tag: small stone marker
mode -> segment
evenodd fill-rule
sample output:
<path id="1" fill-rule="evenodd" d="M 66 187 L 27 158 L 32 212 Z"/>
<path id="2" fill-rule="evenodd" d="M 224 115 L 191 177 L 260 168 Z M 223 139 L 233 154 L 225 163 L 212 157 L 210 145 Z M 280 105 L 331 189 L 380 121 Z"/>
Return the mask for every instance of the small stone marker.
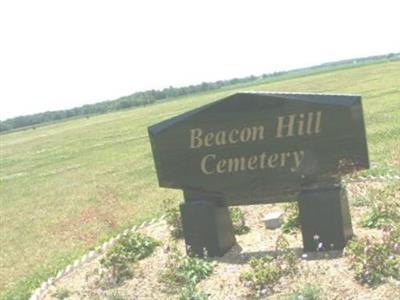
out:
<path id="1" fill-rule="evenodd" d="M 298 201 L 304 248 L 308 251 L 316 251 L 321 242 L 328 249 L 342 249 L 352 234 L 351 218 L 345 189 L 340 184 L 341 175 L 368 168 L 369 163 L 362 108 L 360 96 L 311 94 L 273 93 L 239 93 L 198 108 L 152 126 L 148 130 L 160 187 L 182 189 L 185 201 L 180 207 L 186 244 L 194 254 L 202 255 L 205 248 L 210 256 L 221 256 L 236 243 L 228 206 Z M 319 235 L 318 246 L 312 237 Z"/>
<path id="2" fill-rule="evenodd" d="M 274 229 L 278 228 L 282 225 L 283 221 L 283 211 L 275 211 L 268 213 L 262 220 L 264 223 L 266 228 L 269 229 Z"/>

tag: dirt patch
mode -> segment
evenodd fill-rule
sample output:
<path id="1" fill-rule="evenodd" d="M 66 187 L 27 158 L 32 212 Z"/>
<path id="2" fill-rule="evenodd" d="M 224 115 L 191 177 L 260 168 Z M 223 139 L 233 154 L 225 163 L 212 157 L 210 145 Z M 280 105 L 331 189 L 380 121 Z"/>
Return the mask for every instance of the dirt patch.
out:
<path id="1" fill-rule="evenodd" d="M 118 219 L 120 218 L 113 212 L 121 209 L 122 204 L 119 199 L 118 195 L 106 185 L 98 185 L 96 188 L 95 204 L 84 209 L 76 216 L 64 219 L 57 223 L 51 231 L 53 234 L 61 236 L 67 239 L 75 239 L 83 242 L 88 245 L 93 245 L 99 235 L 105 228 L 109 229 L 113 229 L 119 226 Z M 90 227 L 86 230 L 81 229 L 86 227 Z"/>
<path id="2" fill-rule="evenodd" d="M 68 218 L 56 224 L 51 231 L 52 233 L 67 239 L 71 238 L 76 239 L 82 241 L 88 245 L 92 245 L 96 240 L 101 230 L 104 230 L 104 227 L 109 228 L 114 228 L 118 226 L 115 216 L 108 212 L 102 210 L 96 207 L 88 207 L 81 212 L 79 216 L 72 218 Z M 93 229 L 87 230 L 81 230 L 85 226 L 90 226 L 93 225 Z"/>
<path id="3" fill-rule="evenodd" d="M 103 210 L 97 207 L 89 207 L 83 211 L 78 219 L 78 221 L 81 225 L 86 224 L 94 220 L 95 220 L 106 225 L 107 227 L 111 228 L 115 228 L 117 225 L 117 223 L 114 216 L 110 213 Z"/>

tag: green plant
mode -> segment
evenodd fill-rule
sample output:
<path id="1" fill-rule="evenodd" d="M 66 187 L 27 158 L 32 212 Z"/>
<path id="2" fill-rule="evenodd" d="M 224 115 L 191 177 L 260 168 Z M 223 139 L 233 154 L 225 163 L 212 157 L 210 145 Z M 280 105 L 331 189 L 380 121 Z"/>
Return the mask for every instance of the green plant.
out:
<path id="1" fill-rule="evenodd" d="M 366 195 L 357 195 L 359 196 L 355 197 L 351 204 L 356 207 L 362 207 L 368 205 L 370 202 L 370 200 L 368 196 Z"/>
<path id="2" fill-rule="evenodd" d="M 113 292 L 113 293 L 109 295 L 106 299 L 109 300 L 126 300 L 129 299 L 125 296 L 123 296 L 117 292 Z"/>
<path id="3" fill-rule="evenodd" d="M 194 284 L 187 284 L 182 290 L 182 291 L 179 296 L 179 300 L 205 300 L 209 299 L 209 296 L 205 293 L 201 291 L 198 290 Z"/>
<path id="4" fill-rule="evenodd" d="M 319 300 L 321 297 L 321 290 L 318 286 L 310 284 L 306 284 L 303 286 L 298 287 L 294 293 L 288 296 L 286 300 Z"/>
<path id="5" fill-rule="evenodd" d="M 284 233 L 291 233 L 300 228 L 299 211 L 297 202 L 292 202 L 285 205 L 285 215 L 286 215 L 284 223 L 282 227 L 283 234 Z"/>
<path id="6" fill-rule="evenodd" d="M 400 222 L 400 202 L 396 198 L 396 185 L 389 185 L 383 190 L 374 190 L 371 194 L 370 207 L 368 211 L 364 214 L 360 222 L 363 227 L 372 228 L 382 228 L 392 223 L 396 223 Z"/>
<path id="7" fill-rule="evenodd" d="M 242 272 L 239 278 L 252 288 L 252 292 L 257 295 L 264 289 L 272 289 L 283 276 L 290 276 L 296 274 L 298 270 L 296 254 L 292 250 L 288 249 L 288 242 L 283 236 L 279 236 L 276 242 L 276 257 L 268 255 L 260 258 L 252 258 L 249 262 L 251 270 Z"/>
<path id="8" fill-rule="evenodd" d="M 119 284 L 132 276 L 131 264 L 150 255 L 159 244 L 159 242 L 150 237 L 136 233 L 132 233 L 124 236 L 111 247 L 104 258 L 100 260 L 101 264 L 108 270 L 111 271 L 106 275 L 102 275 L 107 277 L 111 283 Z"/>
<path id="9" fill-rule="evenodd" d="M 184 285 L 184 282 L 181 277 L 178 276 L 177 272 L 176 272 L 179 266 L 182 259 L 183 254 L 178 250 L 176 243 L 172 243 L 167 247 L 168 255 L 167 260 L 164 268 L 159 274 L 159 280 L 164 283 L 170 288 L 174 288 L 181 285 Z"/>
<path id="10" fill-rule="evenodd" d="M 247 225 L 246 227 L 245 219 L 244 215 L 241 209 L 237 207 L 232 207 L 230 208 L 229 209 L 231 218 L 234 231 L 235 234 L 244 234 L 248 232 L 249 232 L 250 229 Z"/>
<path id="11" fill-rule="evenodd" d="M 103 266 L 110 272 L 106 273 L 100 273 L 103 280 L 112 285 L 115 284 L 119 284 L 132 277 L 133 274 L 130 263 L 130 260 L 127 254 L 122 245 L 118 244 L 112 250 L 108 252 L 105 258 L 100 261 Z"/>
<path id="12" fill-rule="evenodd" d="M 253 258 L 248 262 L 252 270 L 248 272 L 243 272 L 240 277 L 241 280 L 247 281 L 251 283 L 253 287 L 255 287 L 260 290 L 266 287 L 272 288 L 277 282 L 280 278 L 282 274 L 278 265 L 274 262 L 274 258 L 271 256 L 267 256 L 260 258 Z"/>
<path id="13" fill-rule="evenodd" d="M 163 200 L 163 205 L 165 213 L 166 219 L 167 224 L 169 228 L 171 237 L 175 239 L 178 239 L 183 238 L 183 230 L 181 216 L 178 208 L 174 200 L 170 198 L 168 198 Z"/>
<path id="14" fill-rule="evenodd" d="M 355 278 L 361 283 L 373 286 L 378 285 L 385 281 L 386 278 L 391 277 L 400 280 L 400 226 L 396 225 L 395 227 L 388 228 L 383 232 L 383 236 L 381 240 L 366 238 L 356 239 L 349 242 L 346 248 L 345 252 L 351 267 L 355 274 Z"/>
<path id="15" fill-rule="evenodd" d="M 170 289 L 175 290 L 180 287 L 187 287 L 190 285 L 194 286 L 199 282 L 210 275 L 213 272 L 214 264 L 206 259 L 201 258 L 184 256 L 177 248 L 176 244 L 172 244 L 169 249 L 169 253 L 165 268 L 160 274 L 160 281 L 164 282 Z"/>
<path id="16" fill-rule="evenodd" d="M 71 293 L 70 291 L 64 288 L 60 289 L 59 289 L 54 293 L 54 297 L 58 299 L 65 299 L 69 297 L 70 297 Z"/>
<path id="17" fill-rule="evenodd" d="M 177 270 L 178 276 L 184 279 L 184 281 L 192 284 L 196 284 L 200 281 L 207 277 L 212 273 L 213 269 L 213 264 L 208 261 L 204 259 L 193 257 L 185 257 L 181 262 Z"/>

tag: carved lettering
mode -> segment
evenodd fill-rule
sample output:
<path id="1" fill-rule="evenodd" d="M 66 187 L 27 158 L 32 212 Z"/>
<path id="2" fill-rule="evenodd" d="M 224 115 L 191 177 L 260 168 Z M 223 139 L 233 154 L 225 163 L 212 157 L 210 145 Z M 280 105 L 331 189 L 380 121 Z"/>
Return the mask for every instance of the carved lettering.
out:
<path id="1" fill-rule="evenodd" d="M 191 149 L 198 148 L 202 146 L 202 142 L 201 138 L 200 138 L 202 134 L 202 130 L 199 128 L 194 128 L 196 129 L 191 129 L 190 133 L 191 131 L 190 137 L 191 135 L 190 142 L 190 147 Z"/>
<path id="2" fill-rule="evenodd" d="M 322 111 L 315 112 L 308 112 L 307 114 L 301 113 L 297 115 L 293 114 L 286 116 L 279 116 L 278 119 L 276 138 L 285 138 L 297 136 L 301 136 L 308 135 L 308 136 L 315 135 L 321 133 L 321 123 Z"/>
<path id="3" fill-rule="evenodd" d="M 206 175 L 214 175 L 267 169 L 286 168 L 292 172 L 296 172 L 301 168 L 305 155 L 303 149 L 298 151 L 280 152 L 272 153 L 262 152 L 258 154 L 226 158 L 221 158 L 216 154 L 208 154 L 202 157 L 200 164 L 201 172 Z M 197 149 L 207 147 L 224 146 L 232 144 L 257 142 L 265 140 L 265 127 L 261 125 L 259 126 L 246 126 L 239 128 L 234 128 L 229 130 L 205 131 L 204 129 L 196 128 L 190 130 L 190 149 Z M 287 115 L 278 117 L 275 138 L 282 139 L 282 138 L 303 137 L 314 135 L 321 133 L 322 110 L 315 112 L 311 112 Z"/>
<path id="4" fill-rule="evenodd" d="M 217 131 L 215 132 L 211 131 L 203 133 L 203 130 L 199 128 L 191 129 L 190 132 L 190 148 L 193 149 L 204 147 L 222 146 L 230 144 L 235 144 L 239 142 L 243 143 L 254 142 L 261 140 L 264 140 L 264 126 L 255 126 L 251 127 L 245 127 L 238 129 L 237 128 L 226 131 L 224 130 Z"/>
<path id="5" fill-rule="evenodd" d="M 294 114 L 291 115 L 282 117 L 278 117 L 277 135 L 276 137 L 278 138 L 289 137 L 293 136 L 293 133 L 294 123 L 296 115 Z"/>
<path id="6" fill-rule="evenodd" d="M 214 172 L 216 171 L 211 169 L 211 170 L 207 168 L 207 164 L 208 160 L 215 161 L 216 157 L 216 155 L 214 154 L 211 154 L 204 156 L 202 160 L 201 161 L 201 170 L 204 174 L 209 175 L 216 173 Z"/>
<path id="7" fill-rule="evenodd" d="M 295 172 L 300 169 L 304 156 L 304 151 L 296 151 L 280 153 L 273 153 L 269 154 L 265 152 L 255 155 L 226 158 L 220 158 L 215 154 L 208 154 L 201 159 L 200 167 L 203 174 L 207 175 L 231 173 L 269 169 L 282 168 L 288 168 L 291 172 Z"/>

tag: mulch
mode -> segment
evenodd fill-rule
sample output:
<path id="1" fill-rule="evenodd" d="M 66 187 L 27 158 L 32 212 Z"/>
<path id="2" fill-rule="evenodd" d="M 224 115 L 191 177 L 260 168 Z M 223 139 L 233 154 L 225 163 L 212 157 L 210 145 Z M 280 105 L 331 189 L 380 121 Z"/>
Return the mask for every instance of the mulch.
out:
<path id="1" fill-rule="evenodd" d="M 299 271 L 294 277 L 283 277 L 273 289 L 265 292 L 261 299 L 284 299 L 300 286 L 309 283 L 320 288 L 320 299 L 350 299 L 369 300 L 400 299 L 400 283 L 391 281 L 374 288 L 364 286 L 355 281 L 353 272 L 349 268 L 349 263 L 341 251 L 315 252 L 303 253 L 301 232 L 297 231 L 292 234 L 285 234 L 285 238 L 289 241 L 290 248 L 296 252 L 299 262 Z M 168 251 L 171 240 L 168 227 L 165 221 L 160 221 L 138 231 L 149 235 L 162 242 L 162 246 L 159 246 L 151 256 L 140 261 L 135 265 L 133 278 L 126 281 L 120 286 L 104 290 L 96 284 L 96 272 L 100 267 L 100 257 L 67 275 L 50 288 L 43 299 L 56 299 L 56 291 L 69 290 L 69 299 L 113 299 L 111 295 L 119 295 L 127 299 L 177 299 L 177 294 L 171 294 L 167 287 L 159 280 L 160 271 L 164 270 L 168 255 Z M 276 240 L 282 233 L 281 229 L 270 230 L 265 228 L 262 219 L 269 212 L 282 209 L 282 204 L 267 204 L 242 207 L 246 220 L 246 224 L 251 228 L 248 233 L 237 236 L 237 244 L 221 258 L 215 258 L 216 265 L 211 276 L 198 283 L 198 289 L 209 294 L 210 299 L 222 300 L 229 299 L 253 299 L 250 288 L 239 278 L 242 271 L 249 270 L 248 260 L 253 257 L 261 257 L 267 254 L 276 254 L 275 249 Z M 358 225 L 360 217 L 366 208 L 352 206 L 351 211 L 354 231 L 357 236 L 373 236 L 380 239 L 381 231 L 362 228 Z M 371 187 L 366 183 L 355 183 L 347 186 L 350 203 L 361 193 Z M 184 242 L 180 239 L 177 244 L 179 249 L 184 253 Z"/>

